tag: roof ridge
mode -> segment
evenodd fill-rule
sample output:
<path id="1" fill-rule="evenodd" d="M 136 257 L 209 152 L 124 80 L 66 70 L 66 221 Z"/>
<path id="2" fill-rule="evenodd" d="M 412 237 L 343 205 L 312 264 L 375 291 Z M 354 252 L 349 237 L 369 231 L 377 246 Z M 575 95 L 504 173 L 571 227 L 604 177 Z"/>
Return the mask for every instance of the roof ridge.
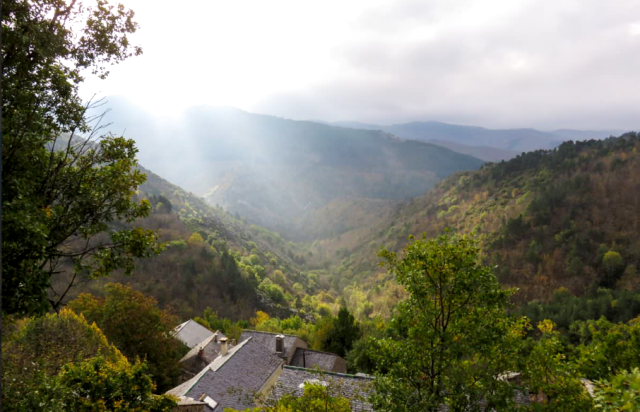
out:
<path id="1" fill-rule="evenodd" d="M 337 357 L 338 357 L 342 358 L 337 354 L 330 352 L 315 350 L 307 348 L 296 347 L 296 351 L 301 350 L 305 351 L 318 353 L 330 355 Z"/>
<path id="2" fill-rule="evenodd" d="M 251 336 L 231 349 L 230 349 L 225 358 L 214 370 L 212 366 L 222 355 L 219 355 L 209 364 L 200 372 L 193 378 L 194 382 L 182 393 L 184 394 L 188 393 L 203 377 L 206 373 L 206 372 L 210 370 L 214 372 L 218 371 L 233 355 L 238 352 L 240 348 L 245 347 L 243 346 L 251 340 Z"/>
<path id="3" fill-rule="evenodd" d="M 299 370 L 322 375 L 332 375 L 342 377 L 359 379 L 364 380 L 371 380 L 373 379 L 361 376 L 349 374 L 320 370 L 305 368 L 294 366 L 288 365 L 284 365 L 285 370 L 286 369 Z"/>
<path id="4" fill-rule="evenodd" d="M 213 334 L 197 344 L 186 353 L 180 360 L 180 362 L 181 362 L 194 356 L 199 352 L 199 349 L 203 349 L 209 345 L 212 341 L 213 339 L 217 337 L 220 332 L 221 331 L 217 330 Z"/>
<path id="5" fill-rule="evenodd" d="M 299 336 L 291 334 L 282 333 L 278 332 L 271 332 L 255 330 L 247 329 L 243 329 L 243 332 L 251 332 L 267 334 L 274 335 L 281 335 L 293 337 L 298 338 L 302 340 Z"/>

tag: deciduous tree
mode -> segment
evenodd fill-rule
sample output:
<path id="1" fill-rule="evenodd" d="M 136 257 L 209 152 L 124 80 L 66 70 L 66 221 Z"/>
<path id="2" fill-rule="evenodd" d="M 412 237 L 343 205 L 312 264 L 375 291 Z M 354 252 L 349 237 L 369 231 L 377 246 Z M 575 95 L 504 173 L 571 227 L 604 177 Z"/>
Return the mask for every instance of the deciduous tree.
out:
<path id="1" fill-rule="evenodd" d="M 479 262 L 478 250 L 472 238 L 443 235 L 434 240 L 415 240 L 406 247 L 402 256 L 384 249 L 381 254 L 398 280 L 410 294 L 409 298 L 398 305 L 392 324 L 393 331 L 390 338 L 378 340 L 373 350 L 379 371 L 387 370 L 385 374 L 379 373 L 375 382 L 374 407 L 386 411 L 440 411 L 445 404 L 453 411 L 504 409 L 513 403 L 513 394 L 509 385 L 498 377 L 511 369 L 512 356 L 523 329 L 522 325 L 507 317 L 504 310 L 513 291 L 502 287 L 489 267 L 482 266 Z"/>
<path id="2" fill-rule="evenodd" d="M 146 230 L 115 225 L 115 221 L 130 222 L 149 213 L 149 205 L 147 201 L 135 202 L 132 197 L 145 177 L 136 167 L 136 149 L 133 141 L 113 136 L 101 136 L 86 113 L 91 104 L 82 104 L 77 88 L 88 70 L 104 79 L 109 65 L 141 53 L 141 49 L 130 44 L 127 36 L 137 30 L 133 12 L 120 5 L 114 7 L 105 0 L 97 0 L 90 6 L 71 0 L 7 0 L 2 2 L 2 226 L 3 312 L 25 314 L 40 313 L 50 308 L 47 300 L 57 308 L 78 275 L 103 276 L 118 268 L 131 272 L 134 258 L 147 256 L 157 251 L 155 234 Z M 52 277 L 69 274 L 67 285 L 59 290 L 51 290 Z"/>
<path id="3" fill-rule="evenodd" d="M 155 299 L 134 290 L 131 287 L 115 283 L 109 283 L 105 288 L 106 296 L 102 298 L 87 294 L 82 294 L 69 303 L 69 307 L 78 313 L 82 313 L 90 322 L 95 322 L 114 345 L 131 360 L 138 358 L 146 360 L 151 374 L 160 391 L 168 390 L 177 384 L 177 379 L 180 373 L 178 361 L 184 354 L 182 344 L 172 335 L 173 329 L 178 322 L 176 317 L 158 307 Z"/>

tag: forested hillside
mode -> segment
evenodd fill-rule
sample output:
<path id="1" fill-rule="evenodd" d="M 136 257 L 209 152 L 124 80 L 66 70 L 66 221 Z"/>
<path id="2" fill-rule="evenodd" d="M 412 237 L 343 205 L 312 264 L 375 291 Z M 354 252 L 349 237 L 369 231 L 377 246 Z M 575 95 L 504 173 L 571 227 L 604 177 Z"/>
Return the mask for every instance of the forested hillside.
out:
<path id="1" fill-rule="evenodd" d="M 136 287 L 157 297 L 161 304 L 173 304 L 185 317 L 211 306 L 227 317 L 244 318 L 258 307 L 276 315 L 289 307 L 311 314 L 336 308 L 339 297 L 361 318 L 378 314 L 385 316 L 405 294 L 378 265 L 377 252 L 382 245 L 396 251 L 406 244 L 408 234 L 436 236 L 447 229 L 461 233 L 475 232 L 479 237 L 487 263 L 495 265 L 501 283 L 518 287 L 517 302 L 548 299 L 559 286 L 578 296 L 600 287 L 635 290 L 639 285 L 640 245 L 634 235 L 639 227 L 637 212 L 640 208 L 640 182 L 637 178 L 639 138 L 631 132 L 622 137 L 599 141 L 567 142 L 554 150 L 527 153 L 507 162 L 486 165 L 478 172 L 463 172 L 449 178 L 425 195 L 406 201 L 363 199 L 338 199 L 318 209 L 303 221 L 313 241 L 294 243 L 269 230 L 239 220 L 147 171 L 148 180 L 141 192 L 153 202 L 155 212 L 146 220 L 148 228 L 157 229 L 170 246 L 158 257 L 140 262 L 136 277 L 130 279 Z"/>
<path id="2" fill-rule="evenodd" d="M 530 128 L 506 129 L 490 129 L 482 127 L 458 125 L 432 121 L 424 122 L 416 122 L 388 125 L 377 125 L 346 121 L 331 123 L 333 124 L 357 129 L 380 130 L 391 133 L 402 138 L 430 142 L 450 149 L 460 153 L 468 154 L 486 161 L 497 161 L 510 159 L 523 152 L 544 149 L 553 149 L 566 140 L 580 140 L 599 139 L 610 136 L 616 136 L 625 132 L 617 130 L 579 130 L 563 129 L 548 131 L 543 131 Z"/>
<path id="3" fill-rule="evenodd" d="M 68 293 L 66 301 L 84 292 L 102 294 L 105 285 L 113 281 L 129 283 L 136 289 L 155 297 L 162 307 L 169 307 L 182 318 L 189 318 L 201 313 L 209 306 L 222 316 L 234 319 L 246 319 L 257 310 L 280 316 L 288 316 L 293 313 L 313 316 L 319 308 L 317 293 L 323 288 L 318 283 L 317 275 L 302 272 L 300 268 L 304 263 L 306 251 L 299 245 L 286 241 L 279 235 L 264 228 L 248 224 L 231 216 L 221 209 L 209 206 L 204 200 L 170 183 L 149 170 L 139 167 L 148 179 L 140 188 L 138 198 L 148 199 L 151 204 L 151 214 L 139 223 L 148 229 L 155 230 L 166 247 L 158 256 L 138 260 L 132 277 L 117 271 L 108 278 L 90 281 L 86 279 Z M 70 279 L 64 275 L 57 283 L 65 286 Z"/>
<path id="4" fill-rule="evenodd" d="M 436 185 L 442 178 L 461 170 L 478 169 L 483 161 L 429 143 L 403 140 L 381 131 L 359 130 L 303 121 L 296 121 L 245 112 L 237 109 L 201 106 L 188 109 L 178 120 L 164 120 L 161 124 L 133 122 L 133 127 L 127 127 L 126 136 L 135 139 L 140 150 L 140 162 L 174 183 L 203 197 L 212 205 L 220 205 L 226 210 L 251 222 L 279 232 L 291 239 L 309 239 L 313 237 L 302 222 L 320 208 L 337 199 L 407 199 L 422 194 Z M 104 121 L 113 121 L 113 130 L 123 130 L 131 114 L 119 119 L 120 113 L 132 111 L 128 106 L 125 110 L 119 108 L 121 101 L 115 99 L 112 113 Z"/>
<path id="5" fill-rule="evenodd" d="M 508 162 L 485 165 L 480 171 L 460 173 L 445 180 L 435 190 L 395 207 L 370 209 L 370 216 L 358 218 L 372 223 L 350 230 L 337 237 L 312 243 L 309 247 L 316 260 L 310 263 L 322 268 L 325 259 L 338 260 L 329 271 L 341 289 L 350 284 L 345 293 L 361 297 L 352 299 L 369 313 L 382 313 L 396 300 L 397 288 L 392 284 L 381 287 L 386 276 L 376 266 L 379 260 L 375 253 L 382 244 L 395 251 L 405 244 L 408 235 L 425 233 L 430 237 L 438 235 L 448 228 L 454 232 L 479 234 L 486 262 L 496 265 L 500 281 L 521 288 L 515 299 L 520 302 L 536 299 L 547 300 L 557 288 L 564 287 L 574 294 L 580 295 L 595 287 L 634 289 L 639 288 L 640 242 L 637 235 L 640 228 L 640 175 L 639 136 L 635 133 L 628 133 L 619 138 L 564 143 L 555 150 L 526 153 Z"/>

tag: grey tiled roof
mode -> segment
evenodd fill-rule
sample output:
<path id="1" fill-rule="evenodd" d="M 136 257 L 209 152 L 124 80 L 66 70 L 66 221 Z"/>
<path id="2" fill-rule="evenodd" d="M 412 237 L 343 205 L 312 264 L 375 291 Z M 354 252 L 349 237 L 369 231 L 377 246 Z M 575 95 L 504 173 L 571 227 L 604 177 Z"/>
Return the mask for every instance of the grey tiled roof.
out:
<path id="1" fill-rule="evenodd" d="M 367 399 L 371 391 L 371 387 L 372 379 L 339 373 L 329 373 L 289 366 L 285 366 L 271 394 L 271 399 L 279 399 L 288 394 L 298 397 L 304 393 L 304 382 L 317 382 L 327 386 L 332 391 L 334 396 L 344 397 L 350 401 L 352 411 L 360 412 L 373 410 Z"/>
<path id="2" fill-rule="evenodd" d="M 221 353 L 221 344 L 218 339 L 226 336 L 218 331 L 203 341 L 196 345 L 179 361 L 183 370 L 185 370 L 191 374 L 196 374 L 199 372 L 216 358 Z M 203 350 L 202 356 L 198 356 L 200 349 Z"/>
<path id="3" fill-rule="evenodd" d="M 240 337 L 240 342 L 241 342 L 250 337 L 255 341 L 260 343 L 271 351 L 271 353 L 275 353 L 275 337 L 280 334 L 250 330 L 244 330 Z M 293 355 L 293 351 L 298 347 L 306 348 L 308 346 L 306 342 L 303 341 L 294 335 L 284 335 L 284 351 L 281 357 L 288 358 Z"/>
<path id="4" fill-rule="evenodd" d="M 190 397 L 199 400 L 204 393 L 217 403 L 216 412 L 228 407 L 241 410 L 255 406 L 253 397 L 276 372 L 282 367 L 283 361 L 272 353 L 260 343 L 252 339 L 247 339 L 228 351 L 227 355 L 218 357 L 210 364 L 193 378 L 168 392 L 173 395 Z"/>
<path id="5" fill-rule="evenodd" d="M 191 319 L 176 327 L 176 335 L 174 336 L 191 348 L 213 335 L 213 332 L 201 325 Z"/>
<path id="6" fill-rule="evenodd" d="M 297 348 L 289 365 L 304 368 L 318 368 L 325 371 L 346 373 L 346 361 L 338 355 L 332 353 L 316 351 L 302 348 Z"/>

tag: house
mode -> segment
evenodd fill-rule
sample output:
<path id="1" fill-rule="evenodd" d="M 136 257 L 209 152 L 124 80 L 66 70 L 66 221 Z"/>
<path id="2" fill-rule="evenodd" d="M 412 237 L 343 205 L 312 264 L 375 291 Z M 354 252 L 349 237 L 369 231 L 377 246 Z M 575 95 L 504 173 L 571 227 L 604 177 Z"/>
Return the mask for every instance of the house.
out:
<path id="1" fill-rule="evenodd" d="M 188 407 L 187 403 L 204 402 L 201 411 L 213 412 L 222 412 L 224 408 L 233 408 L 237 410 L 241 410 L 256 406 L 256 397 L 266 397 L 268 392 L 273 386 L 281 373 L 284 362 L 280 357 L 275 355 L 260 342 L 250 337 L 229 350 L 226 338 L 221 339 L 222 343 L 220 353 L 213 361 L 192 378 L 166 393 L 180 397 L 180 404 L 176 410 L 181 411 Z"/>
<path id="2" fill-rule="evenodd" d="M 303 368 L 318 369 L 329 372 L 343 373 L 347 373 L 347 365 L 345 359 L 335 354 L 331 353 L 302 348 L 297 348 L 289 364 L 291 366 Z"/>
<path id="3" fill-rule="evenodd" d="M 194 321 L 195 320 L 190 319 L 175 328 L 175 337 L 181 341 L 190 348 L 192 348 L 206 339 L 212 336 L 215 333 L 208 329 Z"/>
<path id="4" fill-rule="evenodd" d="M 180 382 L 185 382 L 197 374 L 213 361 L 221 353 L 223 342 L 228 342 L 226 336 L 219 331 L 215 331 L 212 335 L 193 347 L 179 362 L 182 370 L 182 373 Z M 229 344 L 229 348 L 235 346 L 235 341 L 233 341 Z"/>
<path id="5" fill-rule="evenodd" d="M 367 400 L 372 390 L 372 385 L 373 379 L 368 377 L 338 373 L 326 372 L 289 366 L 284 366 L 282 371 L 270 395 L 271 400 L 276 400 L 288 395 L 299 397 L 303 394 L 305 385 L 309 383 L 321 385 L 327 387 L 331 395 L 345 398 L 350 401 L 351 410 L 356 412 L 373 411 L 372 406 Z"/>
<path id="6" fill-rule="evenodd" d="M 255 341 L 260 343 L 272 353 L 275 354 L 284 360 L 285 364 L 290 364 L 297 348 L 309 348 L 306 342 L 294 335 L 289 335 L 266 332 L 250 330 L 243 330 L 239 340 L 241 342 L 251 337 Z"/>
<path id="7" fill-rule="evenodd" d="M 338 355 L 332 353 L 316 351 L 308 349 L 308 344 L 297 336 L 250 330 L 244 330 L 241 335 L 240 342 L 250 337 L 261 343 L 273 353 L 283 359 L 286 365 L 310 368 L 318 368 L 327 371 L 333 372 L 346 373 L 346 361 Z"/>

